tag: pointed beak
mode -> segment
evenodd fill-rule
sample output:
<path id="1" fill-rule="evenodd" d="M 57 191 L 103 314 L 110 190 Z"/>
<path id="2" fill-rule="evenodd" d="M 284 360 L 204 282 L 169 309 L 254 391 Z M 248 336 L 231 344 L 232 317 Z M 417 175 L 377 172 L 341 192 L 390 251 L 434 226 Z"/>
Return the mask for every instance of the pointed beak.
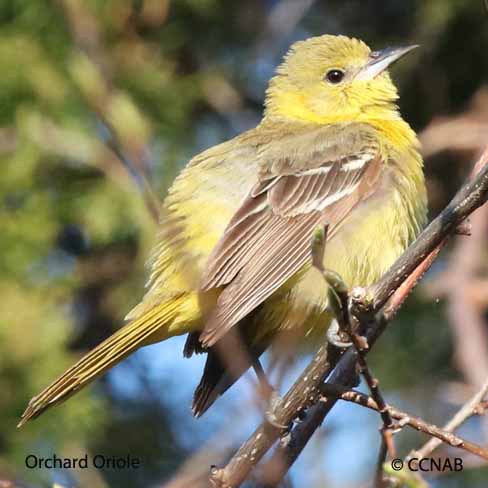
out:
<path id="1" fill-rule="evenodd" d="M 357 80 L 369 81 L 384 71 L 393 63 L 409 52 L 418 47 L 418 45 L 411 45 L 404 47 L 391 47 L 378 51 L 370 52 L 370 59 L 367 63 L 358 73 L 355 78 Z"/>

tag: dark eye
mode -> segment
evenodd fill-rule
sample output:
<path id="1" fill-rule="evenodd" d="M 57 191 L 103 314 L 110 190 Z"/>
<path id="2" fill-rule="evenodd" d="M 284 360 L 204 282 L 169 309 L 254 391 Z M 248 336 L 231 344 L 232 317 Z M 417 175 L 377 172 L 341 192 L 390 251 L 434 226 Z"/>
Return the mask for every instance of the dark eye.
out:
<path id="1" fill-rule="evenodd" d="M 327 81 L 333 84 L 337 84 L 341 82 L 343 80 L 344 76 L 345 75 L 343 71 L 337 69 L 333 69 L 329 71 L 328 71 L 326 75 L 326 77 Z"/>

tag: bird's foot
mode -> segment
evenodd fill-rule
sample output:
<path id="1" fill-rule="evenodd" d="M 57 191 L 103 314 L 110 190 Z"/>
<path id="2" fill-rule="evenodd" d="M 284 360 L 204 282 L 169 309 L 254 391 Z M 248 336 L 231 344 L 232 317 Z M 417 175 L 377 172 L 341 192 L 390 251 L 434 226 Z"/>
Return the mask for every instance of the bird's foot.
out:
<path id="1" fill-rule="evenodd" d="M 340 349 L 344 349 L 350 347 L 352 344 L 347 333 L 339 326 L 337 320 L 333 320 L 326 334 L 328 342 L 334 346 Z"/>
<path id="2" fill-rule="evenodd" d="M 350 346 L 348 331 L 350 330 L 349 301 L 349 289 L 345 282 L 337 272 L 325 268 L 323 264 L 327 232 L 327 227 L 323 227 L 319 226 L 315 231 L 312 241 L 312 262 L 314 267 L 319 271 L 328 287 L 329 306 L 335 317 L 335 319 L 329 328 L 327 335 L 328 342 L 338 348 L 345 348 Z"/>
<path id="3" fill-rule="evenodd" d="M 279 422 L 276 412 L 282 403 L 282 398 L 273 388 L 269 393 L 266 409 L 264 415 L 267 422 L 271 425 L 281 430 L 289 431 L 291 429 L 292 423 L 285 425 Z"/>

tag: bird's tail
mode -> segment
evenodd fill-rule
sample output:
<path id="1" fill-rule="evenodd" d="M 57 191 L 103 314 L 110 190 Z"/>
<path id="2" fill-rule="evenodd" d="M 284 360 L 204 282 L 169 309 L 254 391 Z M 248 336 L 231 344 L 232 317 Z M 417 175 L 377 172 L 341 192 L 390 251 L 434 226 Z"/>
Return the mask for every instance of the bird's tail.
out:
<path id="1" fill-rule="evenodd" d="M 177 314 L 178 309 L 184 296 L 158 305 L 123 327 L 84 356 L 76 363 L 39 394 L 31 399 L 18 425 L 19 428 L 29 420 L 38 416 L 50 407 L 62 402 L 119 362 L 141 346 L 162 340 L 183 331 L 174 331 L 170 326 Z"/>

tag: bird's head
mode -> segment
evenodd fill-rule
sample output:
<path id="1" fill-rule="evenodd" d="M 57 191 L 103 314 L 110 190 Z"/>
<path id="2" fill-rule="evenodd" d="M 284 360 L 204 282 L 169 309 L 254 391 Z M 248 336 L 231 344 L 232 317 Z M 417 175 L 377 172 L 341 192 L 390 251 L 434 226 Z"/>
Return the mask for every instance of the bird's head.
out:
<path id="1" fill-rule="evenodd" d="M 324 35 L 295 43 L 285 57 L 271 81 L 266 96 L 266 118 L 274 117 L 296 119 L 312 122 L 323 123 L 358 121 L 398 117 L 396 102 L 398 95 L 396 88 L 389 75 L 387 69 L 391 64 L 416 46 L 389 48 L 373 52 L 363 41 L 343 36 Z"/>

